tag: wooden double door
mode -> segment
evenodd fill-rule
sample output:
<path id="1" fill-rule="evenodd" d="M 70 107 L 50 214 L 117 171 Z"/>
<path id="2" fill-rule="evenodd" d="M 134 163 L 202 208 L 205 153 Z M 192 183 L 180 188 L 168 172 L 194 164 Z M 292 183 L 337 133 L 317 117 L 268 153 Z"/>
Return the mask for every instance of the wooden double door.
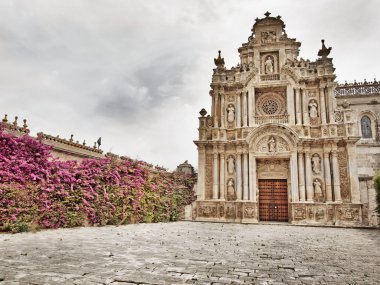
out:
<path id="1" fill-rule="evenodd" d="M 271 221 L 288 222 L 288 200 L 287 179 L 259 179 L 258 183 L 259 189 L 259 221 Z"/>

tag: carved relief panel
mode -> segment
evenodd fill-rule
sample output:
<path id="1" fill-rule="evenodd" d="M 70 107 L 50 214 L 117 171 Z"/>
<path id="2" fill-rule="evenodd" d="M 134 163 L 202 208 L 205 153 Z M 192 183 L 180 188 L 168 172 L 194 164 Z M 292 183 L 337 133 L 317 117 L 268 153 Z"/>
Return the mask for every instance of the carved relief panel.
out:
<path id="1" fill-rule="evenodd" d="M 287 142 L 281 137 L 273 135 L 269 135 L 264 137 L 257 143 L 255 150 L 258 153 L 264 153 L 268 154 L 273 155 L 277 153 L 281 153 L 290 151 L 290 149 Z"/>
<path id="2" fill-rule="evenodd" d="M 257 173 L 258 179 L 286 179 L 288 178 L 289 168 L 289 161 L 287 160 L 257 160 Z"/>

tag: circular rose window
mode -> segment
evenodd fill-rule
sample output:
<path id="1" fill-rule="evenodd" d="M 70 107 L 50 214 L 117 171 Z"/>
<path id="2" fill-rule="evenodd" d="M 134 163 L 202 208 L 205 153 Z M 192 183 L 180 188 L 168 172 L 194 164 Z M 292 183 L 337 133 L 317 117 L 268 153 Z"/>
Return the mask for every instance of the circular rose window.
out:
<path id="1" fill-rule="evenodd" d="M 276 114 L 279 108 L 278 102 L 274 101 L 276 100 L 269 99 L 267 100 L 265 100 L 262 105 L 262 109 L 265 114 L 270 115 Z"/>

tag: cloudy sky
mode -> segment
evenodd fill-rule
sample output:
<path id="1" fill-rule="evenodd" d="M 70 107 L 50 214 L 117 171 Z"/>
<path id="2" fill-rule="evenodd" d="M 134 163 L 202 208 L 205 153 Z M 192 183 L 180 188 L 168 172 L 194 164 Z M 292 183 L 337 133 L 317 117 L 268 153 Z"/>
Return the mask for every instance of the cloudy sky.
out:
<path id="1" fill-rule="evenodd" d="M 0 113 L 27 118 L 33 135 L 40 131 L 50 134 L 68 138 L 74 133 L 74 138 L 92 144 L 100 135 L 103 141 L 102 150 L 140 159 L 172 169 L 185 160 L 197 166 L 197 151 L 192 141 L 197 138 L 198 113 L 203 107 L 210 111 L 211 101 L 208 94 L 214 58 L 220 48 L 228 69 L 239 62 L 237 48 L 248 39 L 255 17 L 261 18 L 268 9 L 274 16 L 281 15 L 286 25 L 287 34 L 302 42 L 300 57 L 315 60 L 323 37 L 333 56 L 339 82 L 379 78 L 380 19 L 378 15 L 380 0 L 362 1 L 331 0 L 317 1 L 209 0 L 155 0 L 145 1 L 123 0 L 40 0 L 18 1 L 0 0 Z"/>

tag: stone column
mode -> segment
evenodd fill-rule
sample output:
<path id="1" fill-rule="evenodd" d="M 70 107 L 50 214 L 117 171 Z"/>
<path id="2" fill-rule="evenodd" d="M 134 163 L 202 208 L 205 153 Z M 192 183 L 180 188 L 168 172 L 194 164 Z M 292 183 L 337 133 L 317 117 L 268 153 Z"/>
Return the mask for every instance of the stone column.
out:
<path id="1" fill-rule="evenodd" d="M 332 196 L 331 177 L 330 162 L 329 155 L 329 151 L 325 146 L 324 151 L 324 172 L 325 170 L 324 177 L 325 181 L 326 197 L 326 201 L 328 202 L 332 202 Z"/>
<path id="2" fill-rule="evenodd" d="M 218 199 L 219 185 L 219 166 L 218 151 L 216 146 L 214 146 L 213 157 L 214 155 L 213 168 L 213 190 L 212 199 Z"/>
<path id="3" fill-rule="evenodd" d="M 248 151 L 246 150 L 244 150 L 243 155 L 243 200 L 248 200 L 249 196 L 249 188 L 248 190 L 249 183 L 248 178 L 249 180 L 248 165 Z"/>
<path id="4" fill-rule="evenodd" d="M 220 125 L 222 129 L 223 128 L 225 127 L 225 114 L 226 110 L 225 103 L 225 98 L 224 94 L 221 94 L 221 105 L 220 109 L 221 119 Z"/>
<path id="5" fill-rule="evenodd" d="M 289 121 L 288 121 L 290 125 L 295 125 L 295 120 L 294 103 L 294 93 L 293 89 L 291 85 L 287 85 L 287 110 L 289 117 Z"/>
<path id="6" fill-rule="evenodd" d="M 197 191 L 197 200 L 204 200 L 205 198 L 205 165 L 206 157 L 205 146 L 203 145 L 198 145 L 198 172 Z"/>
<path id="7" fill-rule="evenodd" d="M 302 116 L 301 105 L 300 90 L 298 87 L 296 90 L 296 124 L 298 125 L 302 125 Z"/>
<path id="8" fill-rule="evenodd" d="M 326 105 L 325 100 L 324 87 L 320 87 L 320 102 L 321 118 L 322 124 L 325 125 L 326 123 Z"/>
<path id="9" fill-rule="evenodd" d="M 333 107 L 334 97 L 335 99 L 333 92 L 333 87 L 331 86 L 330 85 L 327 89 L 328 92 L 327 93 L 328 107 L 329 123 L 333 123 L 335 122 L 334 117 Z"/>
<path id="10" fill-rule="evenodd" d="M 311 160 L 310 150 L 306 150 L 305 153 L 305 159 L 306 175 L 305 173 L 306 179 L 306 188 L 307 200 L 308 202 L 312 202 L 313 200 L 313 187 L 312 183 L 313 183 L 312 179 L 312 175 Z"/>
<path id="11" fill-rule="evenodd" d="M 291 188 L 292 198 L 292 202 L 297 202 L 299 201 L 298 184 L 298 178 L 297 159 L 297 152 L 295 151 L 293 151 L 291 155 L 290 161 L 291 181 Z"/>
<path id="12" fill-rule="evenodd" d="M 236 107 L 236 127 L 241 127 L 241 106 L 240 97 L 240 93 L 237 94 Z"/>
<path id="13" fill-rule="evenodd" d="M 303 124 L 305 125 L 309 125 L 309 120 L 308 105 L 306 93 L 305 89 L 302 89 L 302 99 L 303 115 Z"/>
<path id="14" fill-rule="evenodd" d="M 217 128 L 218 126 L 218 100 L 219 94 L 215 92 L 214 95 L 215 99 L 214 100 L 214 127 Z"/>
<path id="15" fill-rule="evenodd" d="M 219 196 L 221 200 L 224 200 L 225 198 L 225 157 L 224 150 L 222 150 L 220 154 L 220 194 Z"/>
<path id="16" fill-rule="evenodd" d="M 242 107 L 243 127 L 247 127 L 247 95 L 245 91 L 243 91 L 242 96 Z"/>
<path id="17" fill-rule="evenodd" d="M 249 197 L 250 201 L 255 202 L 256 202 L 256 159 L 250 151 L 249 153 L 249 182 L 250 180 L 249 189 Z"/>
<path id="18" fill-rule="evenodd" d="M 306 195 L 305 190 L 305 180 L 304 161 L 304 156 L 302 152 L 300 151 L 298 154 L 298 166 L 299 176 L 298 174 L 299 182 L 299 187 L 300 197 L 300 201 L 304 202 L 305 200 Z"/>
<path id="19" fill-rule="evenodd" d="M 355 145 L 351 143 L 347 143 L 348 164 L 348 169 L 349 173 L 350 185 L 351 203 L 360 203 L 360 187 L 358 177 L 357 165 L 356 160 L 357 162 L 357 157 L 355 149 Z"/>
<path id="20" fill-rule="evenodd" d="M 248 95 L 248 117 L 249 121 L 248 123 L 251 128 L 254 124 L 255 108 L 255 91 L 254 87 L 251 87 L 249 92 Z"/>
<path id="21" fill-rule="evenodd" d="M 332 151 L 332 158 L 333 176 L 334 194 L 335 199 L 333 200 L 336 202 L 341 202 L 340 180 L 339 171 L 339 167 L 337 155 L 337 151 L 336 146 Z"/>
<path id="22" fill-rule="evenodd" d="M 236 154 L 236 190 L 237 200 L 242 200 L 242 174 L 241 155 L 241 150 L 238 150 Z"/>

